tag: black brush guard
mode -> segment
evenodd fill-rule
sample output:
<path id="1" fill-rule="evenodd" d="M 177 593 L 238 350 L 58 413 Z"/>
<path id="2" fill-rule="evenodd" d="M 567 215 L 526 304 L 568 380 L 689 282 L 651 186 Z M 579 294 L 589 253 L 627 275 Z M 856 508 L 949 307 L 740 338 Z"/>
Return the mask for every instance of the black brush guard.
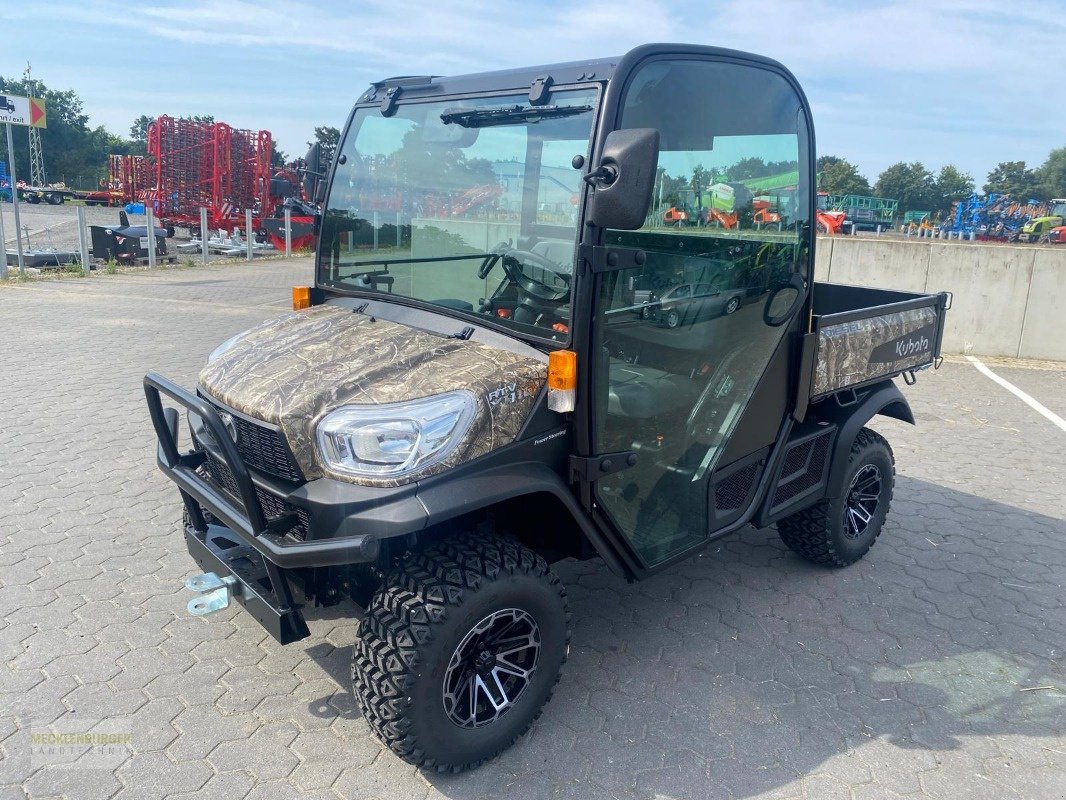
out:
<path id="1" fill-rule="evenodd" d="M 294 603 L 290 584 L 279 561 L 289 566 L 298 566 L 329 547 L 287 544 L 277 530 L 283 530 L 289 521 L 284 517 L 269 518 L 265 515 L 250 475 L 215 408 L 208 403 L 160 375 L 148 373 L 143 382 L 151 419 L 158 439 L 157 461 L 160 469 L 177 484 L 190 522 L 184 529 L 189 552 L 204 571 L 237 578 L 231 593 L 280 643 L 285 644 L 307 637 L 309 632 L 299 606 Z M 226 465 L 231 471 L 239 493 L 240 506 L 197 472 L 207 456 L 201 451 L 178 452 L 179 412 L 174 408 L 164 408 L 161 395 L 165 395 L 176 403 L 198 415 L 211 433 Z M 205 508 L 224 525 L 209 524 L 203 512 Z"/>

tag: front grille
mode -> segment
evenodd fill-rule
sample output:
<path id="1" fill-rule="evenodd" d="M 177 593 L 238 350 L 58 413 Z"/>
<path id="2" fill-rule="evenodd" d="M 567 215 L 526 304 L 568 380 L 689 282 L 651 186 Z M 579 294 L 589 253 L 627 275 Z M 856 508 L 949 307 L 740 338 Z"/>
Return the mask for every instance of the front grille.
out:
<path id="1" fill-rule="evenodd" d="M 256 494 L 265 516 L 269 519 L 290 514 L 295 514 L 295 521 L 290 529 L 284 532 L 301 541 L 306 539 L 310 524 L 310 517 L 307 510 L 289 503 L 276 495 L 258 486 L 254 486 Z M 239 489 L 231 471 L 225 463 L 210 452 L 205 450 L 206 477 L 218 488 L 226 492 L 235 502 L 240 503 Z"/>
<path id="2" fill-rule="evenodd" d="M 231 414 L 237 432 L 236 443 L 237 449 L 242 459 L 247 466 L 270 475 L 295 482 L 302 482 L 304 478 L 300 469 L 293 459 L 280 431 L 273 427 L 258 423 L 235 414 Z M 204 398 L 221 412 L 232 413 L 209 398 Z"/>

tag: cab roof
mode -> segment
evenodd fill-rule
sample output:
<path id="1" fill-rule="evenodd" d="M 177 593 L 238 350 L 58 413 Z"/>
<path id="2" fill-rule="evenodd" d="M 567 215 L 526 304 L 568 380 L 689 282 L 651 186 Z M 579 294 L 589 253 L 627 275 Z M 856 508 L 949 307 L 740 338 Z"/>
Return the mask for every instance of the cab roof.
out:
<path id="1" fill-rule="evenodd" d="M 426 97 L 511 89 L 528 90 L 539 79 L 550 78 L 552 84 L 562 85 L 592 81 L 607 82 L 617 74 L 624 74 L 646 58 L 665 55 L 713 57 L 731 59 L 741 59 L 783 69 L 777 62 L 761 56 L 729 49 L 690 44 L 654 43 L 639 46 L 620 56 L 600 58 L 453 76 L 398 76 L 374 82 L 360 98 L 359 103 L 379 101 L 390 91 L 398 98 Z"/>

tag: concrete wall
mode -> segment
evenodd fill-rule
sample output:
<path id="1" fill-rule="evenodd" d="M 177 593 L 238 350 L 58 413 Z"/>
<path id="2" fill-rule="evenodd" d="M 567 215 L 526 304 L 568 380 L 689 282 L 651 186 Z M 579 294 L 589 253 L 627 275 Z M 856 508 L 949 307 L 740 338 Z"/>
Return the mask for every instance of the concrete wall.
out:
<path id="1" fill-rule="evenodd" d="M 943 351 L 1066 361 L 1066 248 L 997 245 L 980 243 L 841 237 L 820 237 L 816 246 L 816 280 L 922 292 L 953 291 L 954 303 L 948 314 Z"/>

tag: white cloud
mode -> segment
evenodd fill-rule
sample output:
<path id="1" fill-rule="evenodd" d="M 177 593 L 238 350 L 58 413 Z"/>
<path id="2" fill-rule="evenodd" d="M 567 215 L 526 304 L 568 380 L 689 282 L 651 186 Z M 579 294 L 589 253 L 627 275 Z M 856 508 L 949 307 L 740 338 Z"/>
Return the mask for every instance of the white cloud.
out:
<path id="1" fill-rule="evenodd" d="M 996 161 L 1019 158 L 1039 163 L 1053 146 L 1062 146 L 1066 125 L 1066 106 L 1057 102 L 1052 78 L 1066 39 L 1066 16 L 1036 5 L 1005 8 L 992 0 L 902 0 L 864 3 L 787 0 L 761 6 L 742 0 L 680 4 L 657 0 L 596 0 L 585 4 L 532 3 L 515 0 L 461 0 L 433 3 L 404 0 L 257 0 L 187 0 L 131 5 L 114 0 L 86 3 L 52 0 L 1 11 L 21 29 L 39 29 L 42 40 L 56 30 L 83 30 L 95 49 L 123 52 L 128 59 L 114 66 L 131 93 L 109 95 L 97 106 L 117 109 L 129 98 L 128 119 L 146 111 L 142 106 L 196 113 L 240 115 L 234 124 L 270 126 L 287 149 L 298 150 L 315 124 L 339 124 L 368 81 L 394 74 L 448 74 L 614 55 L 647 41 L 693 41 L 753 51 L 776 58 L 797 73 L 813 104 L 822 152 L 836 152 L 857 160 L 872 176 L 891 161 L 921 159 L 934 166 L 954 160 L 980 179 Z M 92 99 L 106 94 L 94 73 L 79 72 L 77 47 L 41 68 L 63 72 L 94 114 Z M 116 109 L 103 118 L 114 130 L 124 132 L 127 121 L 111 122 Z"/>

